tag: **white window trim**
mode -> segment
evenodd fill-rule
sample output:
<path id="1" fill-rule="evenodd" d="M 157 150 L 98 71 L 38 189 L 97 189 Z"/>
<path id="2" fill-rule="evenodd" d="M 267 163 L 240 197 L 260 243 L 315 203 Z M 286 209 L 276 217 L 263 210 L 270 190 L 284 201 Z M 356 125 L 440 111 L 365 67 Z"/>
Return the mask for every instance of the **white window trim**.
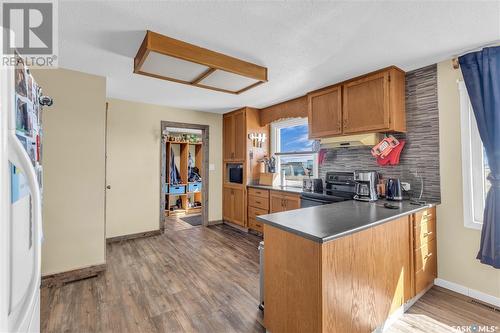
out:
<path id="1" fill-rule="evenodd" d="M 292 118 L 289 119 L 278 121 L 271 123 L 270 136 L 270 141 L 271 155 L 273 155 L 279 150 L 280 144 L 280 139 L 278 134 L 277 136 L 277 131 L 282 128 L 308 124 L 308 118 Z M 313 155 L 313 177 L 319 177 L 319 168 L 318 164 L 317 153 L 312 151 L 310 152 L 304 152 L 304 154 L 294 154 L 294 156 L 306 156 Z M 276 173 L 279 175 L 278 179 L 279 185 L 284 185 L 281 182 L 281 172 L 280 158 L 277 158 L 276 163 Z M 286 156 L 285 154 L 281 156 Z"/>
<path id="2" fill-rule="evenodd" d="M 474 218 L 475 212 L 479 209 L 481 212 L 480 217 L 484 208 L 484 180 L 478 183 L 473 181 L 473 177 L 477 177 L 477 172 L 475 176 L 473 171 L 481 170 L 481 176 L 484 172 L 483 157 L 479 161 L 473 158 L 473 147 L 480 147 L 481 157 L 483 153 L 482 144 L 478 134 L 474 135 L 474 131 L 477 131 L 477 126 L 470 103 L 469 96 L 465 84 L 463 80 L 459 80 L 458 85 L 460 97 L 461 142 L 462 152 L 462 167 L 463 189 L 463 202 L 464 226 L 468 228 L 480 230 L 483 224 L 482 219 Z M 474 198 L 474 185 L 481 187 L 476 189 L 482 196 L 478 203 Z"/>

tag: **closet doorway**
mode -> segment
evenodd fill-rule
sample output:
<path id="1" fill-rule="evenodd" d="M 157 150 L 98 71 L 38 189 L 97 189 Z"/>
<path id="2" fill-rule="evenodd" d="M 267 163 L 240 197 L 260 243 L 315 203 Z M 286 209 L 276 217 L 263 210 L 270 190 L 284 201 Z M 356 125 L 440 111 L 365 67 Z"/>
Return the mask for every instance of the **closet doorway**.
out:
<path id="1" fill-rule="evenodd" d="M 177 222 L 187 226 L 195 226 L 199 225 L 208 226 L 208 204 L 209 170 L 208 166 L 209 156 L 209 126 L 166 121 L 161 121 L 161 149 L 160 154 L 161 158 L 160 187 L 160 230 L 165 231 L 166 224 Z"/>

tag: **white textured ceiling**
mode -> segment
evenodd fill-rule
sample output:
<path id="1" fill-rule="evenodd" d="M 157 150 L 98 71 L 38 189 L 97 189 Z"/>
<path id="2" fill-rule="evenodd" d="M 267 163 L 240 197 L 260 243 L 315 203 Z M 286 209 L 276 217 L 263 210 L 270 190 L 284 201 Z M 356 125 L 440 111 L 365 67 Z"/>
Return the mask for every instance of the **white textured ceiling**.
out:
<path id="1" fill-rule="evenodd" d="M 61 67 L 106 76 L 108 97 L 158 104 L 182 108 L 222 113 L 245 105 L 262 107 L 302 95 L 308 91 L 360 74 L 393 64 L 405 70 L 414 69 L 446 59 L 459 53 L 500 39 L 500 1 L 439 2 L 407 1 L 387 2 L 196 2 L 138 1 L 99 1 L 93 2 L 59 1 L 59 63 Z M 147 29 L 268 67 L 270 81 L 240 95 L 232 95 L 169 82 L 133 74 L 133 59 Z"/>

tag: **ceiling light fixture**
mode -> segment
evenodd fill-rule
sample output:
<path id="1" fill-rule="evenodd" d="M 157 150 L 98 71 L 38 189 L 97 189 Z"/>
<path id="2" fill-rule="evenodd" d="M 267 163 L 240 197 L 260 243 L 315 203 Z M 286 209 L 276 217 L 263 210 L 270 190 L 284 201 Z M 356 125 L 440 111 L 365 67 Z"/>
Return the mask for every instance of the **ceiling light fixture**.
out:
<path id="1" fill-rule="evenodd" d="M 162 35 L 148 30 L 144 39 L 134 59 L 134 73 L 140 74 L 156 78 L 232 94 L 240 94 L 267 81 L 267 68 L 191 44 Z"/>

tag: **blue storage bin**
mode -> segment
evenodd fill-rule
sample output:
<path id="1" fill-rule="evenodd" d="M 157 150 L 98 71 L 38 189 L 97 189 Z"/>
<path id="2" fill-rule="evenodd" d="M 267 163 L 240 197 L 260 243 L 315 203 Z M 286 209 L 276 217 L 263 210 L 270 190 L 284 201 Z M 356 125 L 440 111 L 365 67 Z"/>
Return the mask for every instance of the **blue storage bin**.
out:
<path id="1" fill-rule="evenodd" d="M 202 188 L 202 183 L 200 182 L 195 182 L 197 183 L 192 183 L 188 184 L 188 192 L 200 192 Z"/>
<path id="2" fill-rule="evenodd" d="M 186 193 L 186 186 L 184 185 L 169 185 L 168 192 L 170 194 L 182 194 Z"/>

